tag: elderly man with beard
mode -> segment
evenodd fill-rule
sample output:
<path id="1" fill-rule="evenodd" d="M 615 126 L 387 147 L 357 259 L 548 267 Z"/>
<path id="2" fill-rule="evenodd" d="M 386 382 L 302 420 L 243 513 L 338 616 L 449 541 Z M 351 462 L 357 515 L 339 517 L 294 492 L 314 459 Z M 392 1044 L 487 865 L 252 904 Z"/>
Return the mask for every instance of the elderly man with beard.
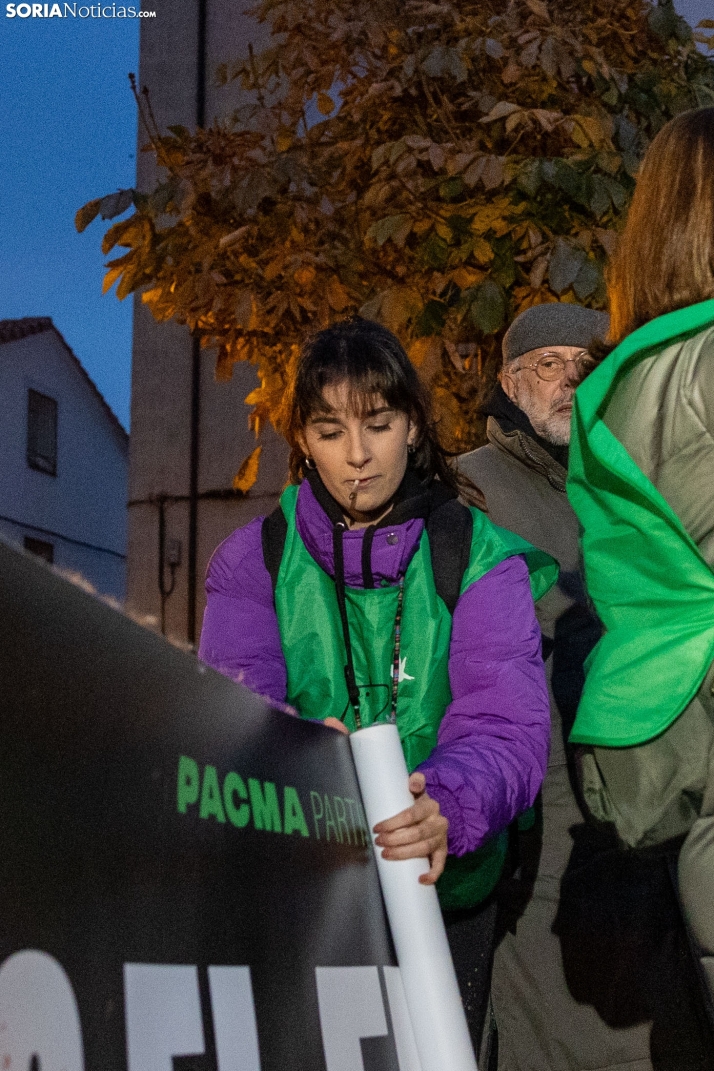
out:
<path id="1" fill-rule="evenodd" d="M 589 605 L 580 566 L 578 521 L 565 494 L 573 394 L 596 364 L 588 349 L 608 333 L 606 314 L 566 303 L 532 307 L 516 319 L 503 339 L 503 364 L 496 387 L 486 404 L 488 444 L 460 458 L 460 469 L 483 490 L 491 519 L 521 536 L 560 561 L 560 582 L 537 605 L 550 692 L 552 735 L 548 772 L 534 814 L 523 816 L 511 837 L 511 875 L 500 888 L 498 936 L 491 986 L 491 1025 L 486 1034 L 479 1067 L 490 1071 L 642 1071 L 709 1066 L 690 1062 L 701 1037 L 691 965 L 666 866 L 660 861 L 628 859 L 609 831 L 586 826 L 578 801 L 572 749 L 566 745 L 584 682 L 583 663 L 602 629 Z"/>

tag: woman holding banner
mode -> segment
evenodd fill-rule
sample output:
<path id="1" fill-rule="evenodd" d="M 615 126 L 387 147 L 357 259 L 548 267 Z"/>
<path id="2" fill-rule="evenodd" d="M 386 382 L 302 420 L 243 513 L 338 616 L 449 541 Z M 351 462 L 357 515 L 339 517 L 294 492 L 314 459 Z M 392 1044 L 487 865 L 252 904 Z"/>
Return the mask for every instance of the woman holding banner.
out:
<path id="1" fill-rule="evenodd" d="M 478 1034 L 485 1009 L 489 956 L 483 954 L 483 918 L 472 913 L 494 888 L 505 858 L 507 825 L 533 803 L 546 769 L 549 725 L 548 699 L 533 602 L 555 581 L 556 564 L 515 535 L 493 525 L 479 508 L 462 506 L 458 494 L 481 506 L 481 493 L 450 467 L 433 426 L 428 395 L 395 335 L 377 323 L 356 319 L 323 330 L 306 345 L 292 385 L 284 430 L 290 447 L 290 482 L 275 513 L 235 531 L 217 550 L 208 568 L 207 601 L 199 657 L 218 670 L 272 700 L 291 704 L 301 714 L 346 732 L 381 721 L 396 722 L 411 777 L 414 806 L 376 827 L 377 841 L 387 859 L 429 857 L 430 869 L 420 880 L 437 884 L 443 908 L 456 912 L 454 927 L 476 918 L 461 934 L 474 947 L 454 950 L 473 1034 Z"/>

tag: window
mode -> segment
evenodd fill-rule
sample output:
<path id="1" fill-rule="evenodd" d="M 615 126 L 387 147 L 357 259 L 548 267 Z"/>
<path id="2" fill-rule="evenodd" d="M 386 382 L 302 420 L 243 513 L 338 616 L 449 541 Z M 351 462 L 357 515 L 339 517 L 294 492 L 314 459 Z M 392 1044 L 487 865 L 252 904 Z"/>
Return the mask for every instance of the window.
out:
<path id="1" fill-rule="evenodd" d="M 54 548 L 53 544 L 28 536 L 24 536 L 24 548 L 31 553 L 39 557 L 52 564 L 54 556 Z"/>
<path id="2" fill-rule="evenodd" d="M 28 392 L 27 463 L 32 468 L 56 477 L 57 471 L 57 403 L 53 398 L 31 389 Z"/>

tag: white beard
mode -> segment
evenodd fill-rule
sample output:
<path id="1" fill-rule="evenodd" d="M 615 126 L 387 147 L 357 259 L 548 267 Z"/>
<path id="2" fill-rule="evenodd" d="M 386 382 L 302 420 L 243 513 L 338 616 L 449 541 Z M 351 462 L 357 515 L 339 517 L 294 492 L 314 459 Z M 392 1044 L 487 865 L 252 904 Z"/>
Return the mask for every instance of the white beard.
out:
<path id="1" fill-rule="evenodd" d="M 545 440 L 556 445 L 568 445 L 570 440 L 571 432 L 571 412 L 564 413 L 556 412 L 549 416 L 539 425 L 531 421 L 536 432 Z"/>

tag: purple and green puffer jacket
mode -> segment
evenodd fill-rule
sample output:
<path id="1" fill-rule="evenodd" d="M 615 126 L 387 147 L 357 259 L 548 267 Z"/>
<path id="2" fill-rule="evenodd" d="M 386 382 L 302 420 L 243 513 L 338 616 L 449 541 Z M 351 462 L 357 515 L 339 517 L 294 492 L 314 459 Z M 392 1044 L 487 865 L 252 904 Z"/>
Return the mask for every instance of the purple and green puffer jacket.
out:
<path id="1" fill-rule="evenodd" d="M 427 789 L 449 821 L 448 844 L 450 854 L 460 856 L 477 849 L 532 805 L 543 780 L 547 764 L 550 720 L 548 696 L 541 652 L 541 633 L 536 619 L 526 563 L 521 556 L 513 556 L 493 568 L 462 593 L 454 610 L 449 655 L 449 674 L 452 696 L 439 727 L 437 745 L 427 760 L 417 768 L 426 775 Z M 261 516 L 228 537 L 217 549 L 209 565 L 206 584 L 207 602 L 198 657 L 207 664 L 279 705 L 286 702 L 287 672 L 281 645 L 271 578 L 264 562 L 261 538 Z M 345 581 L 348 587 L 366 587 L 365 568 L 371 571 L 371 584 L 398 584 L 418 547 L 425 523 L 421 516 L 390 526 L 346 531 L 343 538 Z M 302 483 L 297 497 L 296 526 L 308 551 L 325 572 L 334 578 L 332 523 L 307 482 Z M 369 563 L 364 561 L 364 542 L 367 531 L 372 538 Z"/>

